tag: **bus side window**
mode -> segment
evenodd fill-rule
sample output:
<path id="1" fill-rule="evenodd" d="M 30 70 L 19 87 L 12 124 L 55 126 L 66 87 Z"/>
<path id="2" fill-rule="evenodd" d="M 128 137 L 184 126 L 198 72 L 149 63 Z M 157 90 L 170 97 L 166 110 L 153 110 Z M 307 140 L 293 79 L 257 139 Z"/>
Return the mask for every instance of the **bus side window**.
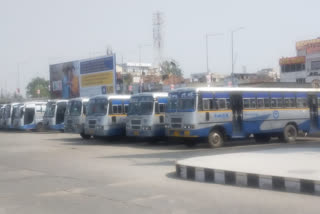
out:
<path id="1" fill-rule="evenodd" d="M 160 103 L 159 106 L 159 113 L 164 113 L 165 111 L 165 104 L 164 103 Z"/>
<path id="2" fill-rule="evenodd" d="M 118 105 L 118 114 L 122 114 L 123 112 L 122 104 Z"/>
<path id="3" fill-rule="evenodd" d="M 283 99 L 281 98 L 276 99 L 278 100 L 278 107 L 280 108 L 284 107 L 283 103 Z"/>
<path id="4" fill-rule="evenodd" d="M 271 107 L 273 108 L 277 108 L 277 99 L 273 98 L 271 100 Z"/>
<path id="5" fill-rule="evenodd" d="M 270 108 L 270 99 L 268 98 L 264 98 L 264 107 L 266 108 Z"/>
<path id="6" fill-rule="evenodd" d="M 261 109 L 264 108 L 264 99 L 260 98 L 258 98 L 257 101 L 257 108 Z"/>
<path id="7" fill-rule="evenodd" d="M 124 104 L 124 113 L 127 114 L 128 112 L 128 104 Z"/>
<path id="8" fill-rule="evenodd" d="M 243 105 L 245 109 L 249 109 L 250 107 L 249 99 L 243 99 Z"/>
<path id="9" fill-rule="evenodd" d="M 118 114 L 118 105 L 112 105 L 112 114 Z"/>
<path id="10" fill-rule="evenodd" d="M 299 108 L 303 108 L 307 107 L 307 103 L 305 98 L 297 98 L 297 107 Z"/>
<path id="11" fill-rule="evenodd" d="M 218 109 L 226 109 L 226 103 L 225 99 L 217 99 L 218 103 Z"/>
<path id="12" fill-rule="evenodd" d="M 203 99 L 202 104 L 203 102 L 203 110 L 205 111 L 210 110 L 210 99 Z"/>
<path id="13" fill-rule="evenodd" d="M 251 98 L 250 101 L 250 107 L 251 109 L 255 109 L 256 107 L 256 99 L 255 98 Z"/>
<path id="14" fill-rule="evenodd" d="M 230 101 L 229 97 L 227 100 L 226 98 L 226 105 L 227 109 L 231 109 Z"/>

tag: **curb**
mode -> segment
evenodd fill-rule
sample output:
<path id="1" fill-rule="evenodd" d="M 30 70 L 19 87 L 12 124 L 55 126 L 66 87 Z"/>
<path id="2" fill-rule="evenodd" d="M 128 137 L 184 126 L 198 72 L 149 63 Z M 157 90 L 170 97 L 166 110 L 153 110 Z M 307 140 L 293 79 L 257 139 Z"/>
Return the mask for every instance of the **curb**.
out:
<path id="1" fill-rule="evenodd" d="M 320 196 L 320 181 L 300 179 L 283 177 L 266 175 L 246 173 L 241 172 L 229 171 L 217 169 L 212 169 L 189 166 L 182 165 L 180 164 L 176 164 L 176 172 L 177 176 L 183 179 L 204 182 L 238 186 L 245 187 L 256 188 L 288 192 L 308 194 L 316 195 Z"/>

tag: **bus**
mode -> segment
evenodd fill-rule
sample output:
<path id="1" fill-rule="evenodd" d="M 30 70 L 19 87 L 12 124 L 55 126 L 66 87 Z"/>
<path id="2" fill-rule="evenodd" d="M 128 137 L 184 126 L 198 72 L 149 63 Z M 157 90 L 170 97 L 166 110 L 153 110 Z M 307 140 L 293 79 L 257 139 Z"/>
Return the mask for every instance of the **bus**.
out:
<path id="1" fill-rule="evenodd" d="M 43 130 L 43 118 L 46 108 L 46 106 L 47 102 L 36 101 L 34 102 L 28 102 L 21 105 L 19 107 L 15 112 L 13 116 L 14 117 L 13 122 L 13 127 L 17 129 L 24 130 L 35 130 L 39 131 Z"/>
<path id="2" fill-rule="evenodd" d="M 129 103 L 130 95 L 100 95 L 92 97 L 89 101 L 86 119 L 85 126 L 85 134 L 92 136 L 121 136 L 121 135 L 125 136 L 125 127 L 128 108 Z"/>
<path id="3" fill-rule="evenodd" d="M 181 137 L 195 140 L 188 141 L 192 146 L 197 138 L 206 138 L 211 147 L 221 147 L 229 139 L 244 139 L 253 135 L 257 142 L 268 142 L 271 137 L 279 137 L 280 140 L 286 142 L 295 142 L 298 132 L 309 133 L 319 131 L 320 124 L 318 107 L 320 107 L 320 89 L 278 88 L 240 88 L 208 87 L 206 88 L 187 88 L 175 90 L 169 93 L 169 99 L 166 111 L 165 121 L 166 125 L 166 135 L 172 137 Z"/>
<path id="4" fill-rule="evenodd" d="M 49 100 L 47 103 L 46 108 L 43 119 L 43 124 L 46 129 L 57 130 L 63 132 L 64 130 L 64 119 L 65 113 L 67 106 L 68 100 Z"/>
<path id="5" fill-rule="evenodd" d="M 80 134 L 80 136 L 84 139 L 88 139 L 92 136 L 86 135 L 84 131 L 85 119 L 87 112 L 87 107 L 89 99 L 90 98 L 75 98 L 70 100 L 69 100 L 65 114 L 64 124 L 65 124 L 64 128 L 64 132 L 67 133 L 75 133 Z"/>
<path id="6" fill-rule="evenodd" d="M 5 114 L 4 118 L 4 122 L 3 124 L 4 128 L 11 129 L 15 128 L 13 126 L 13 119 L 14 119 L 13 115 L 14 115 L 16 111 L 18 111 L 21 105 L 24 105 L 21 103 L 14 103 L 10 104 L 7 104 L 5 107 L 4 114 Z"/>
<path id="7" fill-rule="evenodd" d="M 160 92 L 147 92 L 133 95 L 130 100 L 128 113 L 126 127 L 126 136 L 145 137 L 161 137 L 165 137 L 165 125 L 164 121 L 165 113 L 165 108 L 168 101 L 168 93 Z"/>
<path id="8" fill-rule="evenodd" d="M 0 109 L 0 129 L 3 129 L 4 128 L 5 114 L 5 107 L 6 105 L 5 104 L 1 106 Z"/>

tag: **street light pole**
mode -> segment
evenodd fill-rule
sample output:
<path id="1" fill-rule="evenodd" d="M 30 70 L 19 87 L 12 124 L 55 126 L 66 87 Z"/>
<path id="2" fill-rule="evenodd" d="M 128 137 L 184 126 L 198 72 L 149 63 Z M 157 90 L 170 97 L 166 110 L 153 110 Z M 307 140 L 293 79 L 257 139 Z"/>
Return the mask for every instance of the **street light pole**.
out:
<path id="1" fill-rule="evenodd" d="M 232 80 L 232 86 L 234 86 L 234 41 L 233 37 L 234 33 L 240 30 L 244 29 L 244 27 L 240 27 L 231 31 L 231 56 L 232 64 L 231 62 L 232 66 L 231 78 Z"/>
<path id="2" fill-rule="evenodd" d="M 209 34 L 208 33 L 205 35 L 206 47 L 206 66 L 207 74 L 209 74 L 209 69 L 208 54 L 208 37 L 211 36 L 211 37 L 216 36 L 222 35 L 221 33 Z"/>

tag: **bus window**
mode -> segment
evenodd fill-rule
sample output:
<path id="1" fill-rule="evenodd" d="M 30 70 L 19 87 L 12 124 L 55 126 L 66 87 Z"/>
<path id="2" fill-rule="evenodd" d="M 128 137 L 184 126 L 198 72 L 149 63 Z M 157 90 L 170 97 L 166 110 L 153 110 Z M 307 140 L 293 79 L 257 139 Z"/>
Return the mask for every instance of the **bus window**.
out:
<path id="1" fill-rule="evenodd" d="M 218 109 L 226 109 L 226 103 L 225 99 L 217 99 L 218 103 Z"/>
<path id="2" fill-rule="evenodd" d="M 257 108 L 262 109 L 260 108 L 264 108 L 264 99 L 260 98 L 258 98 L 257 101 Z"/>
<path id="3" fill-rule="evenodd" d="M 226 99 L 226 105 L 227 109 L 230 109 L 231 108 L 230 103 L 230 99 Z"/>
<path id="4" fill-rule="evenodd" d="M 112 114 L 122 114 L 122 105 L 121 104 L 119 105 L 112 105 Z"/>
<path id="5" fill-rule="evenodd" d="M 299 108 L 303 108 L 307 107 L 307 103 L 305 98 L 297 98 L 297 107 Z"/>
<path id="6" fill-rule="evenodd" d="M 164 113 L 165 111 L 165 104 L 164 103 L 160 103 L 159 106 L 159 111 L 160 113 Z"/>
<path id="7" fill-rule="evenodd" d="M 270 108 L 270 99 L 268 98 L 264 98 L 264 107 L 266 108 Z"/>
<path id="8" fill-rule="evenodd" d="M 293 98 L 285 98 L 284 101 L 284 107 L 289 108 L 294 108 L 295 106 L 295 99 Z"/>
<path id="9" fill-rule="evenodd" d="M 245 109 L 249 109 L 250 107 L 249 99 L 243 99 L 243 105 Z"/>
<path id="10" fill-rule="evenodd" d="M 256 99 L 255 98 L 251 98 L 250 101 L 250 107 L 251 109 L 255 109 L 256 107 Z"/>
<path id="11" fill-rule="evenodd" d="M 210 110 L 210 100 L 208 99 L 203 99 L 203 103 L 202 101 L 203 105 L 203 109 L 204 111 L 209 110 Z"/>
<path id="12" fill-rule="evenodd" d="M 128 104 L 124 104 L 124 113 L 127 114 L 128 112 L 128 107 L 129 105 Z"/>
<path id="13" fill-rule="evenodd" d="M 283 107 L 283 100 L 284 99 L 280 98 L 278 100 L 278 107 L 281 108 Z"/>

